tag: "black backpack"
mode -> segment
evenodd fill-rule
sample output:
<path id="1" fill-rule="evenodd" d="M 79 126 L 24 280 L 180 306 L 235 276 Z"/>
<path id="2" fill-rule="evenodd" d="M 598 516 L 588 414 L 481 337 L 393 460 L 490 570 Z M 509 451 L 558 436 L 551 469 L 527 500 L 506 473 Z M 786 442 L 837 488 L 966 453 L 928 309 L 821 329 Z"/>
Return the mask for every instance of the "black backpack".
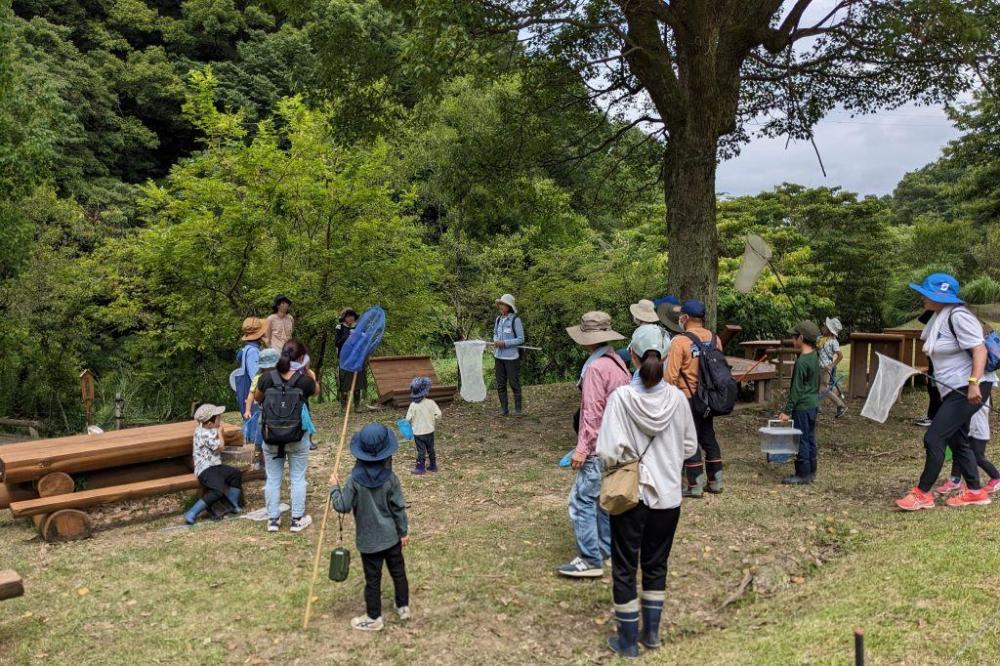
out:
<path id="1" fill-rule="evenodd" d="M 698 386 L 690 401 L 692 411 L 703 416 L 722 416 L 731 414 L 735 407 L 739 388 L 723 351 L 714 345 L 714 336 L 711 342 L 703 342 L 694 334 L 687 332 L 682 333 L 692 341 L 692 355 L 699 359 Z"/>
<path id="2" fill-rule="evenodd" d="M 286 383 L 275 369 L 269 373 L 273 385 L 265 389 L 262 411 L 263 436 L 265 443 L 278 446 L 279 451 L 275 458 L 285 457 L 285 444 L 300 441 L 304 435 L 302 420 L 302 410 L 304 403 L 303 391 L 295 386 L 302 374 L 297 373 Z"/>

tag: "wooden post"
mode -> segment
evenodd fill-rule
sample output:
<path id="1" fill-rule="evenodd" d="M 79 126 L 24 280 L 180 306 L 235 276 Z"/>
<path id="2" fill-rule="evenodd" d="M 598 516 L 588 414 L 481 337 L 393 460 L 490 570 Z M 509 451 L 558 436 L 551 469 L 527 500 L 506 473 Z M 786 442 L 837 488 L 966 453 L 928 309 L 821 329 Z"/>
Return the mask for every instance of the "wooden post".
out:
<path id="1" fill-rule="evenodd" d="M 121 393 L 116 393 L 114 401 L 114 408 L 115 430 L 121 430 L 124 426 L 123 414 L 124 408 L 124 399 Z"/>
<path id="2" fill-rule="evenodd" d="M 81 393 L 84 406 L 86 426 L 93 425 L 93 405 L 95 394 L 95 376 L 91 370 L 86 369 L 80 374 L 81 386 Z"/>
<path id="3" fill-rule="evenodd" d="M 23 580 L 14 570 L 4 570 L 0 572 L 0 600 L 10 599 L 24 595 Z"/>
<path id="4" fill-rule="evenodd" d="M 42 538 L 47 542 L 70 541 L 89 538 L 93 531 L 91 518 L 85 512 L 75 509 L 63 509 L 48 515 L 41 530 Z"/>

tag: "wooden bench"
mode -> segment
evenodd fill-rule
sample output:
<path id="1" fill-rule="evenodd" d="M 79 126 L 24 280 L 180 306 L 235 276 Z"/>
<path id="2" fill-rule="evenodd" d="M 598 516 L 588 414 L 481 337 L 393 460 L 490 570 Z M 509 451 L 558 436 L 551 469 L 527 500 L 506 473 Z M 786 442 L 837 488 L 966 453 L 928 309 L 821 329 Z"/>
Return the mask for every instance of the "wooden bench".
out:
<path id="1" fill-rule="evenodd" d="M 410 403 L 410 383 L 415 376 L 428 376 L 432 382 L 430 397 L 440 404 L 451 403 L 459 387 L 452 385 L 440 385 L 429 356 L 402 356 L 398 357 L 377 357 L 369 359 L 368 365 L 371 370 L 379 395 L 379 403 L 390 404 L 395 407 L 407 407 Z"/>

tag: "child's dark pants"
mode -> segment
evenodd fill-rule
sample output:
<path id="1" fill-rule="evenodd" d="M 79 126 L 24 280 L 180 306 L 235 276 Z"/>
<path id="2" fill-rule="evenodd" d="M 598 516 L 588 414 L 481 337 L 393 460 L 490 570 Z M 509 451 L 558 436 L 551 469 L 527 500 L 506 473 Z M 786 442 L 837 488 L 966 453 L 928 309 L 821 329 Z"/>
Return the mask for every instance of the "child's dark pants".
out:
<path id="1" fill-rule="evenodd" d="M 817 449 L 815 432 L 817 416 L 817 408 L 806 410 L 796 410 L 792 412 L 793 426 L 802 432 L 799 442 L 798 452 L 795 464 L 795 475 L 804 479 L 816 476 L 817 466 Z"/>
<path id="2" fill-rule="evenodd" d="M 414 435 L 414 440 L 417 451 L 416 460 L 417 464 L 424 464 L 425 458 L 429 458 L 430 465 L 436 464 L 436 457 L 434 432 L 424 435 Z"/>
<path id="3" fill-rule="evenodd" d="M 226 497 L 227 488 L 241 488 L 242 478 L 240 470 L 227 465 L 215 465 L 206 469 L 197 477 L 204 490 L 202 500 L 210 507 L 216 502 Z"/>
<path id="4" fill-rule="evenodd" d="M 395 604 L 398 609 L 409 605 L 409 592 L 401 541 L 391 548 L 375 553 L 361 553 L 363 568 L 366 582 L 364 594 L 368 618 L 376 619 L 382 616 L 381 591 L 382 566 L 384 562 L 394 583 L 395 595 Z"/>

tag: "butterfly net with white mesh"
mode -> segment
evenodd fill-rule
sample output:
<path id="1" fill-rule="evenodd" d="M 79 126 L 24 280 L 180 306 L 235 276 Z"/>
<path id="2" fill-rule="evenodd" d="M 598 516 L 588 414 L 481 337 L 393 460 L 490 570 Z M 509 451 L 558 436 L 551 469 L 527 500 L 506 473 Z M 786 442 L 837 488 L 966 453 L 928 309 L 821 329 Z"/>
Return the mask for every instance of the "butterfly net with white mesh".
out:
<path id="1" fill-rule="evenodd" d="M 880 353 L 876 353 L 879 360 L 878 370 L 869 390 L 868 396 L 861 413 L 865 417 L 883 423 L 887 420 L 891 407 L 896 403 L 907 380 L 919 371 L 912 367 L 888 357 Z"/>
<path id="2" fill-rule="evenodd" d="M 483 375 L 483 354 L 486 347 L 486 342 L 479 340 L 461 341 L 455 343 L 456 353 L 461 377 L 460 388 L 461 397 L 468 402 L 481 402 L 485 400 L 487 393 Z"/>

